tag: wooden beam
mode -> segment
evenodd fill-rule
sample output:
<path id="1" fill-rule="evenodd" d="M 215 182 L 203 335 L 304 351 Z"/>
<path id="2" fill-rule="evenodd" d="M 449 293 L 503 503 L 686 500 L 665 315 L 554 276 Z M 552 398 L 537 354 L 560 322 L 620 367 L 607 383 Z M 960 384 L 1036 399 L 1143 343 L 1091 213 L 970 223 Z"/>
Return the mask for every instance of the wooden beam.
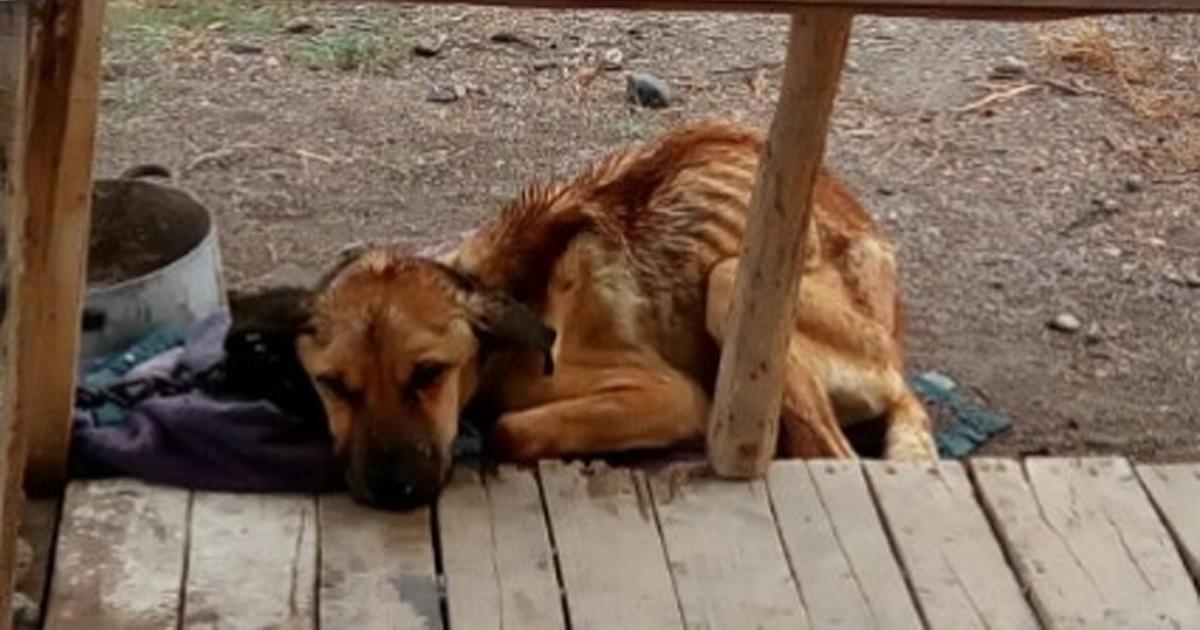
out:
<path id="1" fill-rule="evenodd" d="M 29 433 L 26 487 L 32 492 L 59 491 L 65 479 L 78 350 L 81 306 L 84 287 L 92 180 L 92 159 L 97 109 L 104 0 L 40 0 L 27 4 L 33 13 L 28 70 L 28 111 L 37 112 L 27 120 L 23 185 L 24 205 L 18 203 L 10 228 L 13 235 L 10 251 L 21 263 L 13 267 L 8 308 L 14 329 L 7 371 L 15 383 L 9 387 L 16 422 L 25 425 Z"/>
<path id="2" fill-rule="evenodd" d="M 763 477 L 776 449 L 783 380 L 786 372 L 786 350 L 792 330 L 804 252 L 814 180 L 823 159 L 827 126 L 839 84 L 853 13 L 839 9 L 809 9 L 793 15 L 782 93 L 760 163 L 733 293 L 728 332 L 723 347 L 708 434 L 709 461 L 719 475 L 736 478 Z"/>
<path id="3" fill-rule="evenodd" d="M 12 217 L 24 215 L 19 206 L 24 201 L 20 191 L 22 170 L 21 131 L 23 127 L 24 82 L 29 13 L 27 3 L 0 3 L 0 223 L 7 228 L 12 225 Z M 10 363 L 0 376 L 4 384 L 0 392 L 0 585 L 10 585 L 13 579 L 16 541 L 23 499 L 22 485 L 26 443 L 26 429 L 17 415 L 12 412 L 12 368 Z M 0 629 L 7 630 L 11 622 L 11 589 L 0 587 Z M 3 334 L 0 338 L 3 356 L 9 356 L 12 344 L 13 316 L 5 317 Z M 11 277 L 12 261 L 6 261 L 3 272 L 11 276 L 0 280 L 6 283 Z M 6 237 L 11 237 L 11 230 L 5 229 Z M 12 251 L 14 247 L 4 246 L 5 251 Z"/>
<path id="4" fill-rule="evenodd" d="M 1015 20 L 1044 20 L 1117 13 L 1200 13 L 1200 0 L 466 0 L 467 4 L 532 8 L 567 9 L 600 9 L 774 13 L 790 13 L 816 8 L 841 8 L 864 14 L 952 19 Z M 459 3 L 463 0 L 421 0 L 426 4 Z"/>

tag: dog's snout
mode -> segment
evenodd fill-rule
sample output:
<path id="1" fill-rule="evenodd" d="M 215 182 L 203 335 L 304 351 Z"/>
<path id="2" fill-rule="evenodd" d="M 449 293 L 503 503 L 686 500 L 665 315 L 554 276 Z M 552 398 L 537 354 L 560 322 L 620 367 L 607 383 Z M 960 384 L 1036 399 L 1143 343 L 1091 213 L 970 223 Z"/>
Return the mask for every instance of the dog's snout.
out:
<path id="1" fill-rule="evenodd" d="M 422 454 L 416 448 L 399 451 L 376 451 L 365 455 L 362 461 L 348 470 L 347 479 L 352 494 L 363 503 L 385 509 L 406 510 L 429 504 L 436 498 L 444 478 L 443 461 L 428 449 Z"/>

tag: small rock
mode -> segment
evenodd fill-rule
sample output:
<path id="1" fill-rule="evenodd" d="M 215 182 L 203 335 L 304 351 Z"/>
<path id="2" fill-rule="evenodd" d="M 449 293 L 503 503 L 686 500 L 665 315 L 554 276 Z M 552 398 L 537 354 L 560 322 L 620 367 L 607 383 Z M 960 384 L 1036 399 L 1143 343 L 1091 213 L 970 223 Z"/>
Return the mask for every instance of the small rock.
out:
<path id="1" fill-rule="evenodd" d="M 668 107 L 675 99 L 674 92 L 666 81 L 652 74 L 644 72 L 631 72 L 626 76 L 627 96 L 633 104 L 656 109 Z"/>
<path id="2" fill-rule="evenodd" d="M 1009 56 L 1005 58 L 994 66 L 989 74 L 989 78 L 994 79 L 1008 80 L 1025 76 L 1028 72 L 1028 64 L 1024 61 L 1018 58 Z"/>
<path id="3" fill-rule="evenodd" d="M 1100 250 L 1107 256 L 1113 258 L 1118 258 L 1122 256 L 1123 252 L 1118 246 L 1105 246 Z"/>
<path id="4" fill-rule="evenodd" d="M 557 60 L 549 59 L 541 59 L 533 61 L 530 66 L 534 72 L 540 72 L 556 68 L 560 65 Z"/>
<path id="5" fill-rule="evenodd" d="M 1166 247 L 1167 243 L 1164 239 L 1157 237 L 1151 237 L 1147 239 L 1147 243 L 1151 246 L 1157 248 L 1162 248 Z"/>
<path id="6" fill-rule="evenodd" d="M 426 100 L 433 103 L 446 104 L 452 103 L 458 101 L 466 95 L 466 90 L 463 86 L 457 85 L 452 86 L 434 86 L 427 95 Z"/>
<path id="7" fill-rule="evenodd" d="M 1056 331 L 1071 334 L 1079 331 L 1082 327 L 1082 323 L 1078 317 L 1069 313 L 1061 313 L 1051 320 L 1048 324 L 1049 328 Z"/>
<path id="8" fill-rule="evenodd" d="M 434 38 L 423 39 L 414 44 L 412 50 L 413 54 L 419 57 L 431 58 L 439 55 L 442 51 L 447 38 L 445 35 L 440 35 Z"/>
<path id="9" fill-rule="evenodd" d="M 1089 324 L 1084 334 L 1084 340 L 1087 345 L 1096 345 L 1100 343 L 1105 339 L 1100 325 L 1094 322 Z"/>
<path id="10" fill-rule="evenodd" d="M 602 58 L 600 66 L 602 70 L 609 71 L 615 71 L 622 69 L 623 58 L 623 54 L 621 50 L 617 48 L 610 48 L 604 52 Z"/>
<path id="11" fill-rule="evenodd" d="M 877 193 L 883 196 L 892 196 L 896 193 L 895 189 L 889 186 L 881 185 L 876 188 Z"/>
<path id="12" fill-rule="evenodd" d="M 283 31 L 290 34 L 310 34 L 319 31 L 317 24 L 309 18 L 305 17 L 296 17 L 283 24 Z"/>
<path id="13" fill-rule="evenodd" d="M 1092 200 L 1092 205 L 1098 209 L 1105 213 L 1117 213 L 1120 209 L 1120 203 L 1115 199 L 1111 197 L 1100 197 Z"/>
<path id="14" fill-rule="evenodd" d="M 232 53 L 242 55 L 262 54 L 265 50 L 262 45 L 248 42 L 232 42 L 227 45 L 227 50 Z"/>
<path id="15" fill-rule="evenodd" d="M 1141 192 L 1145 187 L 1145 178 L 1138 174 L 1134 174 L 1127 178 L 1124 185 L 1124 190 L 1128 193 L 1134 193 Z"/>

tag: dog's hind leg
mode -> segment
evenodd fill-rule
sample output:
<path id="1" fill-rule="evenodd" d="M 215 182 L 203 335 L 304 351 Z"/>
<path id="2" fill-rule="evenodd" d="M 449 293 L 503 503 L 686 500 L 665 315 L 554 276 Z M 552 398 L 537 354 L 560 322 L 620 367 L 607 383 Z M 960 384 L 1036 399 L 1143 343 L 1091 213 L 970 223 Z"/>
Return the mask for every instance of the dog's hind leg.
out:
<path id="1" fill-rule="evenodd" d="M 829 395 L 802 348 L 801 331 L 795 331 L 789 345 L 781 414 L 780 447 L 783 455 L 793 457 L 818 458 L 853 458 L 855 454 L 840 425 L 831 403 Z M 726 334 L 727 316 L 731 302 L 738 259 L 729 259 L 715 266 L 709 277 L 706 319 L 708 331 L 718 343 L 723 343 Z"/>

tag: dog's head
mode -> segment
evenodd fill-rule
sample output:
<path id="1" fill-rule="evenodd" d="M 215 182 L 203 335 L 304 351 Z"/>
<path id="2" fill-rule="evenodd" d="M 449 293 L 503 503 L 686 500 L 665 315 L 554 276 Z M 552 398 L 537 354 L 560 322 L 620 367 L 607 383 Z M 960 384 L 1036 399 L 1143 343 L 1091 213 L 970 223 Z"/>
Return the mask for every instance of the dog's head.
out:
<path id="1" fill-rule="evenodd" d="M 451 446 L 458 430 L 460 413 L 475 391 L 481 367 L 481 350 L 498 345 L 517 345 L 536 348 L 548 356 L 556 334 L 529 309 L 502 294 L 482 290 L 475 281 L 441 264 L 388 249 L 374 249 L 349 256 L 319 284 L 300 309 L 305 315 L 296 343 L 298 356 L 317 389 L 327 415 L 338 456 L 345 465 L 348 486 L 357 500 L 380 507 L 403 508 L 426 503 L 436 497 L 452 465 Z"/>

